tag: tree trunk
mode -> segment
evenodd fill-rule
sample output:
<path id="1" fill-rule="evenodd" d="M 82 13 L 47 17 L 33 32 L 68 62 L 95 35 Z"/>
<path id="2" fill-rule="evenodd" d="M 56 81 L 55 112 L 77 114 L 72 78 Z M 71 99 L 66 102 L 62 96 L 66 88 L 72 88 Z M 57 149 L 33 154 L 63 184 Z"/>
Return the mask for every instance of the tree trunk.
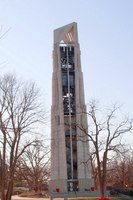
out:
<path id="1" fill-rule="evenodd" d="M 103 177 L 102 178 L 101 191 L 101 197 L 105 197 L 106 191 L 106 183 Z"/>
<path id="2" fill-rule="evenodd" d="M 5 200 L 5 182 L 6 176 L 5 178 L 6 170 L 6 164 L 5 160 L 6 156 L 5 157 L 6 153 L 6 134 L 4 134 L 3 150 L 2 165 L 2 175 L 1 180 L 2 184 L 1 189 L 1 200 Z"/>
<path id="3" fill-rule="evenodd" d="M 1 191 L 1 200 L 6 200 L 6 197 L 4 188 L 2 188 Z"/>
<path id="4" fill-rule="evenodd" d="M 101 186 L 101 193 L 102 197 L 105 197 L 106 193 L 106 175 L 107 171 L 106 167 L 107 163 L 107 153 L 105 150 L 103 157 L 102 170 L 102 179 L 101 183 L 102 181 Z"/>
<path id="5" fill-rule="evenodd" d="M 13 191 L 13 180 L 12 178 L 9 182 L 6 195 L 6 200 L 11 200 L 11 198 Z"/>

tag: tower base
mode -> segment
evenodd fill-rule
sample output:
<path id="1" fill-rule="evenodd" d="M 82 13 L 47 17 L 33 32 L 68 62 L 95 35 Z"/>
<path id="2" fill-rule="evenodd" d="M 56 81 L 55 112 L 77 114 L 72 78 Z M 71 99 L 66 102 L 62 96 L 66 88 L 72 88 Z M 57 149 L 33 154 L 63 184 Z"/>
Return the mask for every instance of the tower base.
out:
<path id="1" fill-rule="evenodd" d="M 98 191 L 86 191 L 82 192 L 77 191 L 73 192 L 70 192 L 62 194 L 64 193 L 51 193 L 50 200 L 53 200 L 55 198 L 64 198 L 64 200 L 67 200 L 69 198 L 83 198 L 81 197 L 85 198 L 86 196 L 86 198 L 91 197 L 100 197 L 100 192 Z"/>
<path id="2" fill-rule="evenodd" d="M 55 180 L 57 179 L 53 180 L 50 180 L 49 185 L 49 190 L 51 194 L 63 194 L 67 193 L 68 189 L 67 191 L 67 180 L 65 179 L 61 179 Z"/>
<path id="3" fill-rule="evenodd" d="M 92 197 L 96 196 L 96 193 L 98 196 L 98 192 L 94 191 L 94 183 L 93 179 L 80 179 L 76 181 L 75 182 L 77 183 L 77 187 L 73 187 L 73 188 L 70 187 L 70 183 L 72 183 L 72 182 L 65 179 L 62 179 L 58 180 L 50 180 L 49 189 L 50 190 L 50 194 L 51 198 L 62 198 L 79 197 Z M 73 184 L 74 185 L 74 181 Z"/>

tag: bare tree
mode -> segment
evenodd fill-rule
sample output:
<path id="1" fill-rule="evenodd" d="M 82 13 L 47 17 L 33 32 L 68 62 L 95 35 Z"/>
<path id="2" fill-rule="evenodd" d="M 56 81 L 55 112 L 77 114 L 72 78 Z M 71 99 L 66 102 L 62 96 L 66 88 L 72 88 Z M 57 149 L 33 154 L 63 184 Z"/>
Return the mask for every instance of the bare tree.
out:
<path id="1" fill-rule="evenodd" d="M 132 153 L 131 149 L 126 149 L 125 152 L 121 153 L 115 153 L 113 157 L 108 164 L 107 179 L 107 181 L 112 188 L 121 189 L 127 189 L 131 187 L 132 187 L 133 173 L 133 151 Z"/>
<path id="2" fill-rule="evenodd" d="M 42 140 L 36 140 L 35 144 L 32 145 L 28 147 L 24 154 L 20 157 L 18 165 L 17 177 L 21 176 L 23 180 L 27 182 L 28 187 L 30 190 L 34 190 L 35 192 L 39 192 L 43 190 L 44 185 L 48 185 L 48 181 L 50 173 L 49 167 L 50 155 L 49 156 L 50 151 L 48 146 L 44 145 Z"/>
<path id="3" fill-rule="evenodd" d="M 113 106 L 113 108 L 108 110 L 108 111 L 103 118 L 103 116 L 97 106 L 95 101 L 92 101 L 89 106 L 89 110 L 87 114 L 89 123 L 89 128 L 84 127 L 82 124 L 76 126 L 87 135 L 88 135 L 88 139 L 93 146 L 95 157 L 96 155 L 96 162 L 98 175 L 99 187 L 101 195 L 103 198 L 106 194 L 106 190 L 107 172 L 107 166 L 108 160 L 111 155 L 110 152 L 113 151 L 118 152 L 120 151 L 120 147 L 122 147 L 122 138 L 123 134 L 127 133 L 132 131 L 132 120 L 131 120 L 127 118 L 122 119 L 119 121 L 117 117 L 117 111 L 119 111 L 119 107 Z"/>
<path id="4" fill-rule="evenodd" d="M 10 200 L 12 195 L 13 187 L 14 176 L 17 162 L 20 157 L 25 151 L 27 147 L 34 143 L 33 133 L 39 125 L 39 123 L 45 122 L 45 118 L 46 114 L 43 110 L 42 105 L 40 99 L 40 92 L 36 87 L 35 83 L 25 83 L 17 79 L 15 76 L 8 74 L 0 78 L 0 138 L 2 158 L 2 192 L 1 199 Z M 6 167 L 4 166 L 8 166 L 8 180 L 5 179 L 6 171 Z M 6 181 L 7 185 L 6 194 L 5 191 L 5 181 Z"/>

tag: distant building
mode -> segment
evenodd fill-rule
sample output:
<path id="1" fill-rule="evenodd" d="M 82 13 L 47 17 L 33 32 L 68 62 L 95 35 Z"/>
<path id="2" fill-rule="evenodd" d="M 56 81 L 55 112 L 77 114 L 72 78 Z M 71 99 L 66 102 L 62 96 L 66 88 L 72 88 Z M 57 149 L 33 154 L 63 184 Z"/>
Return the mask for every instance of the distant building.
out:
<path id="1" fill-rule="evenodd" d="M 56 195 L 65 194 L 77 192 L 77 194 L 93 190 L 93 181 L 91 177 L 91 171 L 90 162 L 88 161 L 89 155 L 89 145 L 87 141 L 87 137 L 76 125 L 82 126 L 87 129 L 87 117 L 85 113 L 86 110 L 84 94 L 83 75 L 81 70 L 80 55 L 80 49 L 78 41 L 77 25 L 75 22 L 54 30 L 54 39 L 53 62 L 52 92 L 51 124 L 51 170 L 50 191 L 53 196 Z"/>

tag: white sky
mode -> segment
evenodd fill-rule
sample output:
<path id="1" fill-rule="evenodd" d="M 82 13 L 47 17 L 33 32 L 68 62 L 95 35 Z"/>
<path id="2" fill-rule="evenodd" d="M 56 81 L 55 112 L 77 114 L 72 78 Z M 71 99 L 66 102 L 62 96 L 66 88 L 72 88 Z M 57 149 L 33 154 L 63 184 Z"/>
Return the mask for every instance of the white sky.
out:
<path id="1" fill-rule="evenodd" d="M 10 30 L 0 41 L 0 63 L 5 63 L 0 65 L 0 73 L 11 72 L 26 79 L 35 81 L 44 93 L 47 110 L 50 110 L 51 100 L 51 88 L 52 66 L 53 34 L 53 30 L 60 27 L 75 21 L 78 25 L 78 32 L 81 51 L 81 59 L 82 69 L 84 76 L 84 80 L 86 103 L 88 103 L 90 99 L 95 98 L 99 100 L 103 104 L 108 106 L 116 102 L 121 105 L 124 105 L 124 111 L 133 116 L 133 35 L 133 0 L 69 0 L 65 1 L 61 0 L 0 0 L 0 25 L 2 26 L 2 30 L 1 34 L 10 28 Z"/>

